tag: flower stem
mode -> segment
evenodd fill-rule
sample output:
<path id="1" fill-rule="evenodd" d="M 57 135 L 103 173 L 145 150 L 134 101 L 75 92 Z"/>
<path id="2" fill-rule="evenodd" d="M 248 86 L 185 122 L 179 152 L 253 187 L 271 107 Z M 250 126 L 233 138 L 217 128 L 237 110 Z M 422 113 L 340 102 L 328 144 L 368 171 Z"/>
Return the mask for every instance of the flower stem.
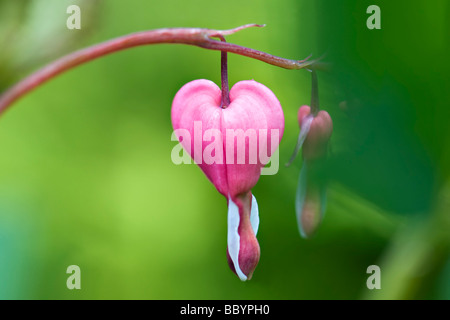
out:
<path id="1" fill-rule="evenodd" d="M 228 30 L 219 30 L 192 28 L 179 28 L 159 29 L 140 32 L 127 35 L 85 48 L 67 55 L 51 63 L 30 75 L 3 93 L 0 97 L 0 115 L 14 102 L 38 86 L 58 75 L 74 67 L 111 53 L 138 46 L 144 45 L 164 43 L 174 43 L 192 45 L 207 49 L 233 53 L 260 60 L 269 64 L 287 69 L 320 68 L 316 60 L 293 60 L 281 58 L 264 52 L 221 41 L 211 39 L 211 37 L 222 37 L 250 27 L 262 27 L 261 25 L 251 24 Z"/>
<path id="2" fill-rule="evenodd" d="M 315 116 L 316 116 L 320 109 L 319 108 L 319 97 L 318 82 L 316 70 L 312 69 L 310 70 L 312 78 L 311 97 L 311 114 Z"/>
<path id="3" fill-rule="evenodd" d="M 229 106 L 230 102 L 229 91 L 228 72 L 227 57 L 227 52 L 225 51 L 221 51 L 221 83 L 222 95 L 221 108 L 225 109 Z M 219 36 L 222 42 L 226 42 L 225 38 L 223 36 Z"/>

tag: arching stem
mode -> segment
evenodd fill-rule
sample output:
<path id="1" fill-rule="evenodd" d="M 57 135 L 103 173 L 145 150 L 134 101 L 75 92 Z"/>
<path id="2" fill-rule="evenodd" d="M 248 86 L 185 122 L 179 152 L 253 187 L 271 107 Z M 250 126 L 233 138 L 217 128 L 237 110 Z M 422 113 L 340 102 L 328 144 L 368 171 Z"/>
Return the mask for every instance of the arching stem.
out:
<path id="1" fill-rule="evenodd" d="M 307 67 L 321 68 L 316 60 L 291 60 L 271 55 L 267 53 L 225 42 L 211 39 L 211 37 L 219 37 L 232 34 L 241 30 L 251 27 L 261 27 L 261 25 L 251 24 L 228 30 L 219 30 L 192 28 L 182 28 L 160 29 L 152 30 L 130 34 L 95 45 L 75 52 L 65 56 L 51 63 L 27 77 L 3 93 L 0 97 L 0 115 L 14 102 L 38 86 L 58 75 L 70 69 L 82 64 L 111 53 L 138 46 L 144 45 L 164 43 L 174 43 L 192 45 L 207 49 L 234 53 L 252 58 L 280 67 L 288 69 L 301 69 Z"/>

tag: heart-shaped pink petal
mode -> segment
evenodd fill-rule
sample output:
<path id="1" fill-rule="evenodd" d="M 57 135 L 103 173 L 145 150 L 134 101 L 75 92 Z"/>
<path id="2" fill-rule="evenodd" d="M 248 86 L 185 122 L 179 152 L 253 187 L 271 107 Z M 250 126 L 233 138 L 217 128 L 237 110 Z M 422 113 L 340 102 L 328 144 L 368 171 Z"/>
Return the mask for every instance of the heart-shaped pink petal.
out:
<path id="1" fill-rule="evenodd" d="M 175 96 L 172 106 L 172 123 L 175 131 L 186 130 L 190 135 L 190 141 L 181 141 L 183 146 L 217 189 L 221 193 L 226 197 L 234 197 L 250 190 L 258 181 L 261 171 L 261 167 L 265 166 L 264 157 L 268 158 L 277 147 L 282 137 L 284 129 L 284 117 L 280 103 L 270 89 L 255 81 L 241 81 L 234 85 L 230 92 L 230 104 L 226 109 L 221 109 L 221 91 L 219 87 L 209 80 L 195 80 L 184 85 Z M 211 148 L 211 144 L 221 145 L 223 149 L 215 148 L 215 162 L 211 163 L 204 156 Z"/>
<path id="2" fill-rule="evenodd" d="M 251 277 L 260 257 L 260 250 L 256 235 L 259 223 L 259 216 L 257 202 L 250 190 L 258 181 L 262 168 L 276 149 L 282 137 L 284 129 L 284 117 L 280 103 L 272 92 L 265 86 L 254 81 L 240 81 L 230 90 L 230 104 L 224 109 L 221 105 L 221 91 L 213 82 L 206 80 L 195 80 L 183 86 L 175 96 L 172 107 L 172 121 L 175 133 L 183 146 L 221 194 L 227 198 L 228 206 L 228 215 L 227 256 L 231 268 L 243 282 Z"/>

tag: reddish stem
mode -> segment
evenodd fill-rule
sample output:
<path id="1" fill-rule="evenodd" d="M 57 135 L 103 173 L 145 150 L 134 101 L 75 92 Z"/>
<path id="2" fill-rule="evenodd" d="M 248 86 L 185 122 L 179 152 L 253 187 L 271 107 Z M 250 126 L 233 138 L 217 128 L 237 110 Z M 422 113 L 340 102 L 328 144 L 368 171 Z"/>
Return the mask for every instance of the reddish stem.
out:
<path id="1" fill-rule="evenodd" d="M 221 107 L 224 109 L 228 107 L 230 103 L 229 89 L 228 74 L 227 56 L 227 52 L 225 51 L 221 51 L 221 76 L 222 96 Z M 225 38 L 222 34 L 218 37 L 220 38 L 222 42 L 226 42 Z"/>
<path id="2" fill-rule="evenodd" d="M 192 45 L 207 49 L 215 50 L 219 50 L 223 52 L 230 52 L 256 59 L 280 67 L 288 69 L 299 69 L 307 67 L 312 68 L 316 61 L 306 60 L 294 60 L 286 59 L 271 55 L 267 53 L 229 43 L 219 41 L 211 39 L 211 37 L 221 37 L 232 34 L 243 29 L 261 25 L 252 25 L 247 25 L 228 30 L 219 30 L 192 28 L 182 28 L 160 29 L 146 31 L 130 34 L 95 45 L 75 52 L 65 56 L 51 63 L 27 77 L 9 89 L 0 96 L 0 114 L 2 114 L 11 104 L 36 87 L 59 74 L 83 63 L 88 62 L 111 53 L 138 46 L 161 43 L 175 43 Z"/>
<path id="3" fill-rule="evenodd" d="M 311 113 L 315 116 L 316 116 L 320 109 L 319 108 L 319 94 L 317 74 L 315 70 L 310 70 L 312 78 L 311 97 Z"/>

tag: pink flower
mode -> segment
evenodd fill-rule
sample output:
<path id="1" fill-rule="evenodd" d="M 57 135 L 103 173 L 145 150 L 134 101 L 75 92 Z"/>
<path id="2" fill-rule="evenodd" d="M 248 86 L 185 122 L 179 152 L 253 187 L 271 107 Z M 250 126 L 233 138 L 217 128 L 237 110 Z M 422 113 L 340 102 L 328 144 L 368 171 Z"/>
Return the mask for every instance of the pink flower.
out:
<path id="1" fill-rule="evenodd" d="M 305 129 L 305 139 L 302 148 L 303 148 L 302 153 L 304 159 L 308 161 L 316 160 L 326 156 L 329 141 L 332 133 L 333 127 L 332 120 L 328 112 L 321 110 L 315 115 L 311 114 L 311 108 L 305 105 L 300 107 L 298 113 L 298 121 L 300 128 Z"/>
<path id="2" fill-rule="evenodd" d="M 270 89 L 255 81 L 240 81 L 230 91 L 230 104 L 223 108 L 221 104 L 222 98 L 220 88 L 209 80 L 195 80 L 184 85 L 175 96 L 172 106 L 172 123 L 178 138 L 185 149 L 199 166 L 218 191 L 228 199 L 228 232 L 227 239 L 228 245 L 227 256 L 231 268 L 243 282 L 251 277 L 260 257 L 260 248 L 256 238 L 259 222 L 258 204 L 250 191 L 260 178 L 261 170 L 277 147 L 282 137 L 284 129 L 284 116 L 280 103 Z M 195 137 L 185 140 L 185 136 Z"/>
<path id="3" fill-rule="evenodd" d="M 300 233 L 304 238 L 308 238 L 313 235 L 321 221 L 325 210 L 326 199 L 324 186 L 308 176 L 309 167 L 313 166 L 316 162 L 326 157 L 329 142 L 333 128 L 333 124 L 331 118 L 327 112 L 322 110 L 315 115 L 311 113 L 311 108 L 308 106 L 301 106 L 298 112 L 298 121 L 301 129 L 296 150 L 302 147 L 303 165 L 300 173 L 296 197 L 296 208 L 297 220 Z"/>

